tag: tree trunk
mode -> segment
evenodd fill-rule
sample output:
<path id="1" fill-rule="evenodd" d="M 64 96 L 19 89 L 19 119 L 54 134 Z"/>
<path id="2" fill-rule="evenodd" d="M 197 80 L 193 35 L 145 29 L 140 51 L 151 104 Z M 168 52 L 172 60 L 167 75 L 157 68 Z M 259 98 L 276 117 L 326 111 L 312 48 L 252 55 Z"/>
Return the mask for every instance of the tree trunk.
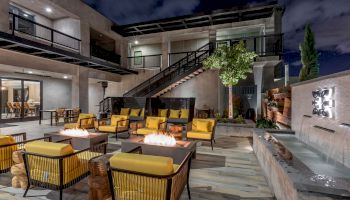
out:
<path id="1" fill-rule="evenodd" d="M 232 86 L 229 86 L 229 109 L 228 107 L 229 111 L 228 110 L 229 114 L 228 112 L 229 115 L 229 119 L 233 119 L 233 97 Z"/>

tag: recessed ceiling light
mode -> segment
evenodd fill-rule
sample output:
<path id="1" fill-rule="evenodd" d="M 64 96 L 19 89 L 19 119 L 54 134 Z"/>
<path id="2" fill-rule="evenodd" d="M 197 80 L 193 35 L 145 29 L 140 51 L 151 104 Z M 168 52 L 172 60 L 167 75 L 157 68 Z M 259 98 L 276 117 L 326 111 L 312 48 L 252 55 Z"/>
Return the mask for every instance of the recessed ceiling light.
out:
<path id="1" fill-rule="evenodd" d="M 136 40 L 133 42 L 136 44 L 140 43 Z"/>
<path id="2" fill-rule="evenodd" d="M 49 7 L 45 8 L 45 10 L 47 13 L 51 13 L 52 11 L 53 10 Z"/>
<path id="3" fill-rule="evenodd" d="M 67 79 L 69 77 L 65 75 L 65 76 L 62 77 L 65 79 Z"/>
<path id="4" fill-rule="evenodd" d="M 28 74 L 32 74 L 33 72 L 32 71 L 28 71 Z"/>
<path id="5" fill-rule="evenodd" d="M 28 14 L 23 14 L 24 17 L 28 17 Z"/>

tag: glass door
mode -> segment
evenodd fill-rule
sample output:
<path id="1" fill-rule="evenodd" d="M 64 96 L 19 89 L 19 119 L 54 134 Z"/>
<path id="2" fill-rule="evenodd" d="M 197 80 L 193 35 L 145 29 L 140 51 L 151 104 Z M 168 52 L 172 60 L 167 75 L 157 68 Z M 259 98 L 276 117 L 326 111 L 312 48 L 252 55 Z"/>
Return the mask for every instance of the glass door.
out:
<path id="1" fill-rule="evenodd" d="M 42 94 L 41 83 L 40 81 L 36 81 L 16 79 L 6 78 L 0 78 L 0 84 L 1 88 L 0 99 L 1 110 L 0 121 L 19 121 L 25 119 L 38 119 L 39 115 L 39 111 L 41 107 L 41 99 Z"/>

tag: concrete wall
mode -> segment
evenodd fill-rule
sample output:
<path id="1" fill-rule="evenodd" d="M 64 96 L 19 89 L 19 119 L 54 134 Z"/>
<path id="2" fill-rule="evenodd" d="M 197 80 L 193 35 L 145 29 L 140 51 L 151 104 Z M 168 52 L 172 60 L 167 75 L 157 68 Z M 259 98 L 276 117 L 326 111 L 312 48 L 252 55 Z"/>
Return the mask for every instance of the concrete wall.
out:
<path id="1" fill-rule="evenodd" d="M 176 41 L 172 41 L 170 45 L 170 53 L 187 52 L 191 51 L 195 51 L 209 42 L 209 38 L 201 38 L 199 39 L 188 40 Z M 170 60 L 170 65 L 178 61 L 186 56 L 186 54 L 174 54 L 169 58 Z"/>
<path id="2" fill-rule="evenodd" d="M 193 78 L 180 85 L 162 96 L 163 97 L 192 97 L 196 98 L 195 109 L 202 109 L 208 106 L 208 107 L 217 111 L 218 109 L 218 90 L 219 86 L 218 75 L 218 71 L 208 70 Z"/>
<path id="3" fill-rule="evenodd" d="M 312 80 L 299 83 L 292 85 L 292 129 L 296 132 L 296 136 L 305 143 L 308 144 L 317 149 L 331 158 L 335 159 L 350 168 L 350 127 L 342 126 L 341 123 L 345 123 L 350 124 L 350 75 L 350 71 L 346 71 L 344 72 L 338 73 Z M 312 106 L 312 91 L 322 88 L 333 88 L 335 89 L 334 98 L 335 103 L 334 112 L 334 118 L 323 118 L 312 114 L 313 107 Z M 329 129 L 336 131 L 332 133 L 314 127 L 315 125 Z M 303 116 L 306 115 L 313 116 L 310 118 Z"/>

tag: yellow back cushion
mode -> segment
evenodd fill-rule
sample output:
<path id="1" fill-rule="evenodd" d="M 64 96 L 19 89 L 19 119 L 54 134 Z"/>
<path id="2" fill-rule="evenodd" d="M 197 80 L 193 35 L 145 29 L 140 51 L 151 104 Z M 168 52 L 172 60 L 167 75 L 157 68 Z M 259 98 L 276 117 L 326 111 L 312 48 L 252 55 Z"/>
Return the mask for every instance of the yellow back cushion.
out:
<path id="1" fill-rule="evenodd" d="M 192 124 L 192 129 L 195 131 L 201 131 L 208 132 L 212 132 L 215 124 L 215 119 L 193 119 Z M 206 126 L 208 131 L 204 131 Z M 201 123 L 203 122 L 207 122 L 209 124 Z"/>
<path id="2" fill-rule="evenodd" d="M 124 115 L 112 115 L 111 120 L 111 126 L 117 126 L 117 121 L 125 120 L 128 119 L 128 116 Z M 123 122 L 119 122 L 118 125 L 119 126 L 125 126 L 127 125 L 127 121 L 121 121 Z"/>
<path id="3" fill-rule="evenodd" d="M 160 120 L 157 118 L 147 118 L 146 127 L 152 129 L 158 129 L 159 124 Z"/>
<path id="4" fill-rule="evenodd" d="M 181 109 L 181 114 L 180 118 L 183 119 L 188 119 L 189 117 L 189 109 Z"/>
<path id="5" fill-rule="evenodd" d="M 81 113 L 80 115 L 79 113 L 78 122 L 79 124 L 80 122 L 80 120 L 83 119 L 90 119 L 88 120 L 83 120 L 81 124 L 83 125 L 87 125 L 93 123 L 93 119 L 92 118 L 96 116 L 93 114 L 85 113 Z"/>
<path id="6" fill-rule="evenodd" d="M 161 117 L 167 117 L 168 109 L 158 109 L 158 116 Z"/>
<path id="7" fill-rule="evenodd" d="M 120 115 L 129 115 L 130 108 L 121 108 Z"/>
<path id="8" fill-rule="evenodd" d="M 135 116 L 135 117 L 139 116 L 141 109 L 131 109 L 130 114 L 130 116 Z"/>
<path id="9" fill-rule="evenodd" d="M 175 110 L 171 109 L 170 112 L 169 118 L 179 118 L 180 116 L 180 110 Z"/>
<path id="10" fill-rule="evenodd" d="M 11 136 L 0 135 L 0 146 L 11 144 L 12 144 L 16 143 L 15 139 Z"/>
<path id="11" fill-rule="evenodd" d="M 110 166 L 114 168 L 133 171 L 143 173 L 157 175 L 169 175 L 173 173 L 174 171 L 173 163 L 173 159 L 168 157 L 148 155 L 137 154 L 127 153 L 119 153 L 110 158 Z"/>

